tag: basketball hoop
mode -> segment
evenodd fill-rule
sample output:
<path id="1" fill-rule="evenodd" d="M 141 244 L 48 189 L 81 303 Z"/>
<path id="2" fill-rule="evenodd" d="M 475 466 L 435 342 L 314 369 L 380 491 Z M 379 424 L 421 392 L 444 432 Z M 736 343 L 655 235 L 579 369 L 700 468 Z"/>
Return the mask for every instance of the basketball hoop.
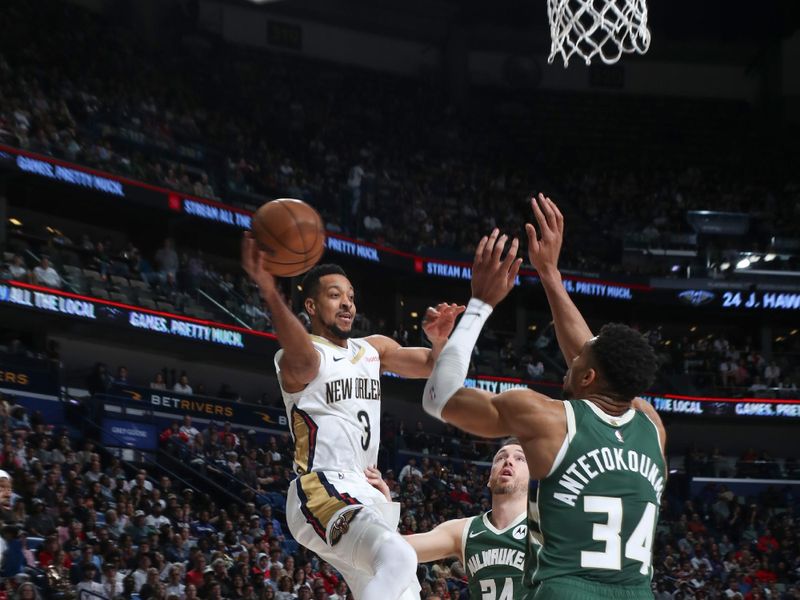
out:
<path id="1" fill-rule="evenodd" d="M 571 57 L 577 54 L 589 65 L 596 54 L 606 64 L 614 64 L 620 59 L 623 53 L 635 53 L 643 54 L 648 50 L 650 42 L 650 33 L 647 27 L 647 9 L 646 0 L 547 0 L 548 13 L 551 35 L 551 50 L 548 60 L 551 64 L 559 53 L 567 67 Z"/>

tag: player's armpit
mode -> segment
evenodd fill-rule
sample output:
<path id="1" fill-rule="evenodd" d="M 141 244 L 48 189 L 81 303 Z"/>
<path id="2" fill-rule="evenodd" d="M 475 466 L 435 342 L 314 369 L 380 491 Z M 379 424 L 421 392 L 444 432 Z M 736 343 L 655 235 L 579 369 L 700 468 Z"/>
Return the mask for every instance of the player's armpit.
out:
<path id="1" fill-rule="evenodd" d="M 382 371 L 389 371 L 408 378 L 425 378 L 429 376 L 433 367 L 433 358 L 430 349 L 422 347 L 404 347 L 394 340 L 382 335 L 373 335 L 365 339 L 377 350 L 380 356 Z"/>
<path id="2" fill-rule="evenodd" d="M 414 549 L 420 563 L 430 562 L 450 557 L 456 557 L 463 561 L 462 550 L 462 539 L 464 528 L 469 518 L 446 521 L 429 532 L 404 536 L 404 538 Z"/>

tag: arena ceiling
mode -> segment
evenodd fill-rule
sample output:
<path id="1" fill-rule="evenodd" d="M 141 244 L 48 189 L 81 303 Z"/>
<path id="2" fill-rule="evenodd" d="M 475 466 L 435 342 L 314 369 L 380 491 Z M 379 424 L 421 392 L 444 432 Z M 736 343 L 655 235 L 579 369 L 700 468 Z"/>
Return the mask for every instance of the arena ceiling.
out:
<path id="1" fill-rule="evenodd" d="M 513 51 L 543 51 L 550 44 L 545 0 L 226 0 L 238 4 L 251 4 L 261 1 L 266 9 L 292 16 L 303 17 L 381 34 L 438 43 L 455 27 L 462 27 L 471 34 L 471 47 Z M 800 28 L 800 0 L 648 0 L 649 17 L 654 39 L 651 51 L 656 57 L 689 60 L 696 58 L 725 61 L 747 61 L 766 46 L 792 34 Z"/>

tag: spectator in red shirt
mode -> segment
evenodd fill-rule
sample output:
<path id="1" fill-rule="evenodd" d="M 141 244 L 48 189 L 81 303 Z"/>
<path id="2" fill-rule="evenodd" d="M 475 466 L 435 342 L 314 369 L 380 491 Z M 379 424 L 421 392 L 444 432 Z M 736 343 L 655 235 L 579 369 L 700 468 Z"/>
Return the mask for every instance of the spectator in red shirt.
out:
<path id="1" fill-rule="evenodd" d="M 707 532 L 707 528 L 703 523 L 698 513 L 693 513 L 691 520 L 687 524 L 687 528 L 691 531 L 696 535 L 704 534 Z"/>
<path id="2" fill-rule="evenodd" d="M 173 439 L 184 443 L 188 442 L 189 438 L 187 434 L 180 430 L 180 426 L 177 421 L 173 421 L 171 425 L 160 434 L 159 438 L 161 442 L 165 443 Z"/>
<path id="3" fill-rule="evenodd" d="M 770 529 L 766 529 L 763 535 L 758 540 L 757 547 L 759 551 L 766 554 L 770 554 L 779 549 L 779 544 L 776 538 L 772 534 Z"/>
<path id="4" fill-rule="evenodd" d="M 323 582 L 326 592 L 330 595 L 334 593 L 335 589 L 339 582 L 339 579 L 333 571 L 328 563 L 323 562 L 320 569 L 319 577 Z"/>
<path id="5" fill-rule="evenodd" d="M 204 573 L 206 566 L 206 559 L 202 554 L 198 554 L 195 560 L 195 567 L 186 573 L 186 585 L 193 584 L 197 589 L 204 584 Z"/>

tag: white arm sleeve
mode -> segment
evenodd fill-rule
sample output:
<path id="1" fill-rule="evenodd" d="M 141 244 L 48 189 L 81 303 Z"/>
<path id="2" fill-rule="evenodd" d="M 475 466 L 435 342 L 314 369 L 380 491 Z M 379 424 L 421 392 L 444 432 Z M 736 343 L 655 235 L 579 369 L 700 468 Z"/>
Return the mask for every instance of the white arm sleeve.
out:
<path id="1" fill-rule="evenodd" d="M 431 375 L 426 384 L 423 394 L 423 406 L 426 412 L 440 420 L 443 408 L 456 391 L 461 388 L 468 372 L 471 354 L 484 324 L 492 312 L 493 308 L 481 300 L 473 298 L 469 302 L 465 312 L 441 353 L 437 358 Z"/>

